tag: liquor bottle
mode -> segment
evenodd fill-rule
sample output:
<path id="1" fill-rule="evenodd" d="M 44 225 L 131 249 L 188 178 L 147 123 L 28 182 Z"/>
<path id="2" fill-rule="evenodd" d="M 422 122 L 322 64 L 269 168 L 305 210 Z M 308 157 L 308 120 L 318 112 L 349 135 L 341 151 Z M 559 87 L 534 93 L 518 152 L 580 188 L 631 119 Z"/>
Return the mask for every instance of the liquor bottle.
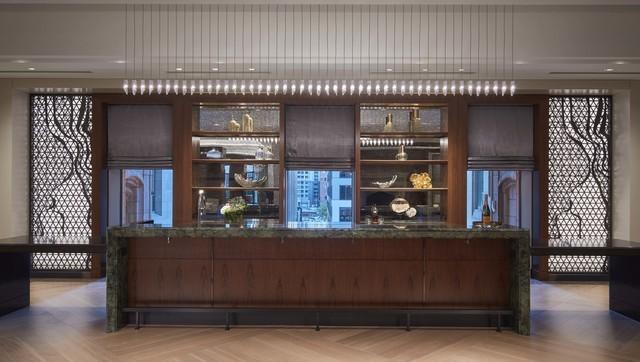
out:
<path id="1" fill-rule="evenodd" d="M 489 195 L 484 193 L 484 197 L 482 209 L 482 224 L 485 225 L 489 225 L 491 221 L 491 213 L 489 203 Z"/>
<path id="2" fill-rule="evenodd" d="M 379 222 L 379 215 L 377 206 L 374 204 L 371 208 L 371 213 L 372 223 L 374 224 L 378 224 Z"/>
<path id="3" fill-rule="evenodd" d="M 412 132 L 411 133 L 420 131 L 420 123 L 421 121 L 419 115 L 419 110 L 417 109 L 413 109 L 410 111 L 409 120 L 409 132 Z"/>

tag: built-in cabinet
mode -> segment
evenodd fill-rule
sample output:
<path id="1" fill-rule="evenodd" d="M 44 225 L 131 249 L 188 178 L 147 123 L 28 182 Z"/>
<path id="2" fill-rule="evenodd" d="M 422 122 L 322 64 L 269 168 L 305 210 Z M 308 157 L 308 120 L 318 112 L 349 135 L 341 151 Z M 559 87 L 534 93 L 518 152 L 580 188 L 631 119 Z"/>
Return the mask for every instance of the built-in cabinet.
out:
<path id="1" fill-rule="evenodd" d="M 253 219 L 279 219 L 282 199 L 281 183 L 282 140 L 280 129 L 280 106 L 276 104 L 197 104 L 192 107 L 192 201 L 191 205 L 193 218 L 197 217 L 200 193 L 204 194 L 204 200 L 202 221 L 222 221 L 220 209 L 229 199 L 241 195 L 249 205 L 245 217 Z"/>
<path id="2" fill-rule="evenodd" d="M 388 103 L 384 104 L 356 104 L 354 124 L 356 138 L 355 147 L 353 214 L 356 223 L 368 223 L 374 205 L 383 221 L 390 222 L 447 221 L 448 163 L 448 109 L 446 104 L 412 104 Z M 192 150 L 191 185 L 191 207 L 193 220 L 197 220 L 200 193 L 205 195 L 203 221 L 221 221 L 220 207 L 233 197 L 242 196 L 250 206 L 245 216 L 249 219 L 268 219 L 282 223 L 284 219 L 284 128 L 283 103 L 255 103 L 203 104 L 191 105 L 191 146 Z M 390 206 L 392 202 L 406 202 L 409 212 L 394 212 Z M 315 142 L 324 142 L 320 137 Z"/>
<path id="3" fill-rule="evenodd" d="M 443 221 L 447 219 L 448 162 L 448 113 L 446 105 L 394 104 L 362 104 L 359 108 L 359 141 L 357 145 L 358 196 L 358 209 L 357 221 L 361 223 L 371 223 L 374 207 L 383 221 L 410 222 Z M 392 208 L 391 203 L 397 204 Z"/>

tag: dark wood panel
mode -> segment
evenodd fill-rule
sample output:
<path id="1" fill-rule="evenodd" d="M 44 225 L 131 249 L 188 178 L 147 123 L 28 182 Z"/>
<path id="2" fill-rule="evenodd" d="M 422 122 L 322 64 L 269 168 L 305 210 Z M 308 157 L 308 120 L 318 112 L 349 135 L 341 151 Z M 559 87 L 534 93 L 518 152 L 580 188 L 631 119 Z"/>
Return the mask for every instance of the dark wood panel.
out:
<path id="1" fill-rule="evenodd" d="M 31 253 L 4 253 L 0 252 L 0 316 L 29 305 L 30 292 Z"/>
<path id="2" fill-rule="evenodd" d="M 306 260 L 222 260 L 214 262 L 214 304 L 218 306 L 300 306 L 343 306 L 347 307 L 364 306 L 400 306 L 419 305 L 422 300 L 422 263 L 418 261 L 379 261 L 365 260 L 361 261 L 329 260 L 318 261 Z"/>
<path id="3" fill-rule="evenodd" d="M 423 277 L 421 261 L 384 261 L 364 260 L 360 261 L 328 260 L 329 261 L 318 261 L 317 270 L 319 281 L 316 299 L 321 305 L 336 306 L 383 306 L 406 307 L 421 305 L 422 301 Z"/>
<path id="4" fill-rule="evenodd" d="M 611 256 L 609 261 L 610 269 L 609 301 L 610 309 L 634 319 L 640 322 L 640 278 L 637 277 L 640 275 L 640 256 Z"/>
<path id="5" fill-rule="evenodd" d="M 509 260 L 510 256 L 510 245 L 512 241 L 505 239 L 472 239 L 468 240 L 456 239 L 446 239 L 442 240 L 434 239 L 427 239 L 425 242 L 425 257 L 427 261 L 434 260 L 456 261 L 469 260 Z"/>
<path id="6" fill-rule="evenodd" d="M 364 259 L 407 260 L 422 260 L 422 239 L 326 239 L 322 238 L 302 239 L 282 239 L 278 238 L 270 239 L 252 239 L 240 238 L 238 239 L 216 239 L 214 245 L 214 254 L 216 259 Z"/>
<path id="7" fill-rule="evenodd" d="M 210 306 L 212 299 L 212 266 L 210 260 L 197 259 L 130 259 L 128 275 L 129 285 L 128 306 Z"/>
<path id="8" fill-rule="evenodd" d="M 165 258 L 178 259 L 203 259 L 210 260 L 212 256 L 212 239 L 200 238 L 136 238 L 129 241 L 129 257 L 133 259 Z"/>
<path id="9" fill-rule="evenodd" d="M 510 265 L 509 261 L 489 260 L 428 260 L 425 265 L 425 307 L 498 307 L 509 308 L 510 278 Z"/>

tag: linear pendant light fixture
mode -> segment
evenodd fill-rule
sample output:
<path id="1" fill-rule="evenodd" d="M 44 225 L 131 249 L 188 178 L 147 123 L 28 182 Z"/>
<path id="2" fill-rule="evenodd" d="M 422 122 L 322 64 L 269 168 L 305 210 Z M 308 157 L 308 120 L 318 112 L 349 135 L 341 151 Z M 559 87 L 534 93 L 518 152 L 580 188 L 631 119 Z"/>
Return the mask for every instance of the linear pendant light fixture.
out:
<path id="1" fill-rule="evenodd" d="M 513 95 L 516 90 L 514 75 L 514 6 L 492 5 L 237 5 L 174 4 L 128 5 L 123 8 L 125 35 L 125 72 L 122 88 L 127 95 L 170 94 L 190 95 L 199 94 L 274 95 L 279 94 L 324 96 L 345 95 Z"/>

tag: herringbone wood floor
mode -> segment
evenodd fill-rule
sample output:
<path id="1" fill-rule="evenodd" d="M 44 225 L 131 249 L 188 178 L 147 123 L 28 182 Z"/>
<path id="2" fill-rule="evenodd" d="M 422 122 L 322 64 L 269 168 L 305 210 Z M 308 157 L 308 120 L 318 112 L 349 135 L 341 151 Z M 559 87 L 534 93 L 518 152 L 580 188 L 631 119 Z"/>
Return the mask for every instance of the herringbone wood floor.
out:
<path id="1" fill-rule="evenodd" d="M 532 312 L 533 334 L 529 337 L 520 336 L 508 331 L 501 333 L 485 330 L 436 330 L 416 329 L 410 332 L 399 329 L 324 329 L 317 333 L 309 328 L 235 328 L 228 332 L 218 328 L 144 328 L 137 331 L 129 327 L 117 333 L 104 333 L 105 282 L 101 280 L 92 282 L 76 281 L 33 281 L 32 286 L 32 306 L 0 318 L 0 361 L 121 361 L 136 360 L 161 361 L 474 361 L 640 361 L 640 324 L 607 310 L 607 284 L 590 284 L 532 283 Z"/>

